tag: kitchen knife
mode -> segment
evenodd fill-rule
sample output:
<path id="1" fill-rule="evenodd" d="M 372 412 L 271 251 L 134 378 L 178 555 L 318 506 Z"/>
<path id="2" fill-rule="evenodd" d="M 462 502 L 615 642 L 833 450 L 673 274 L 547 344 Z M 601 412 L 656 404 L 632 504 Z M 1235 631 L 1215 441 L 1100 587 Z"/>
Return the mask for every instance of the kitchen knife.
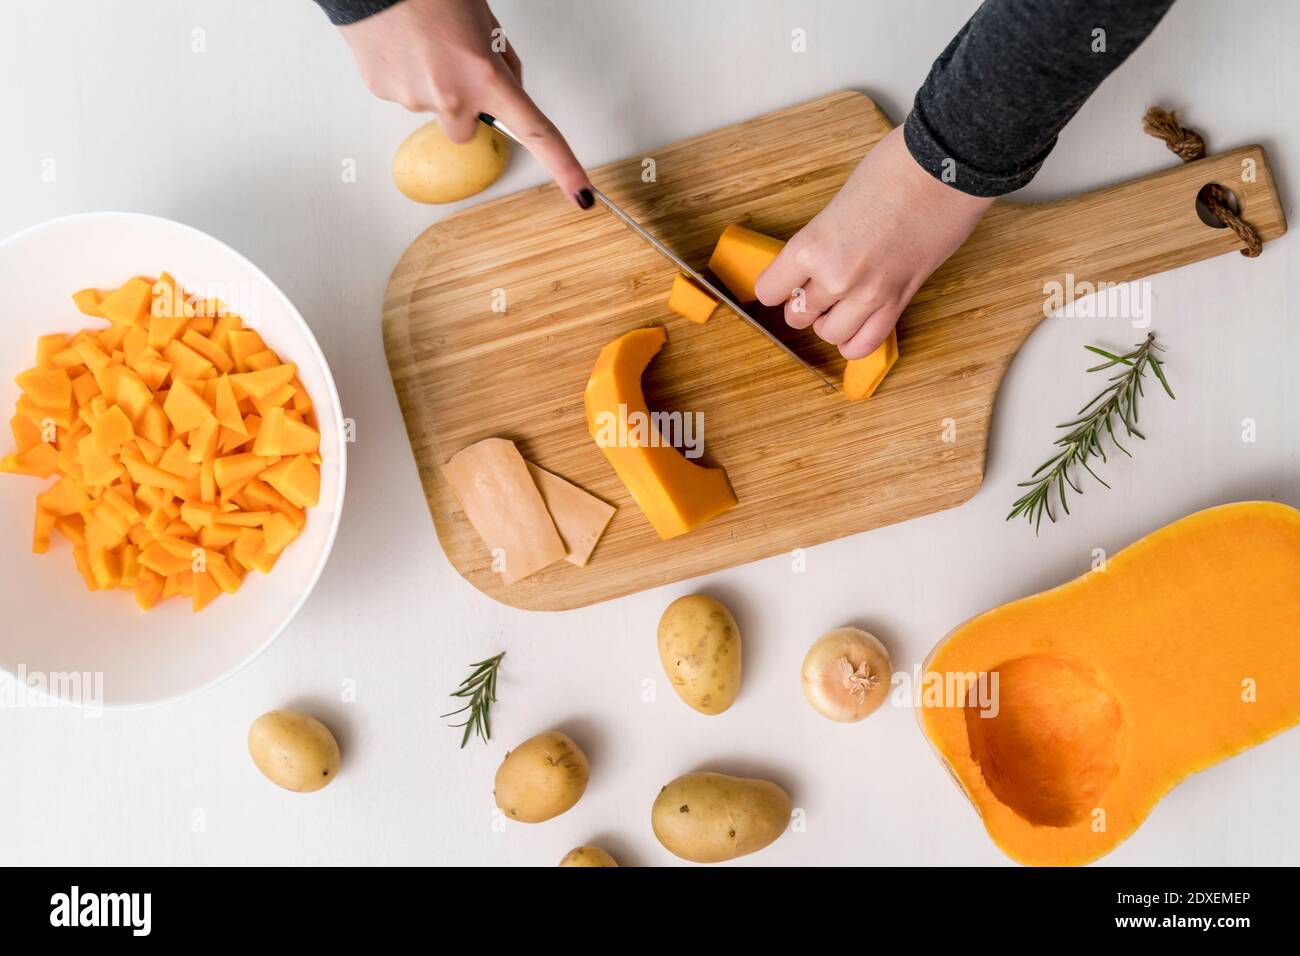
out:
<path id="1" fill-rule="evenodd" d="M 833 391 L 835 386 L 814 367 L 802 359 L 762 324 L 752 317 L 727 293 L 719 288 L 689 265 L 643 226 L 618 204 L 607 196 L 593 184 L 591 190 L 594 197 L 636 234 L 672 263 L 678 271 L 695 282 L 709 294 L 745 321 L 790 358 L 819 379 L 824 387 Z M 513 133 L 494 117 L 484 112 L 477 116 L 482 122 L 496 130 L 518 145 L 523 145 Z"/>

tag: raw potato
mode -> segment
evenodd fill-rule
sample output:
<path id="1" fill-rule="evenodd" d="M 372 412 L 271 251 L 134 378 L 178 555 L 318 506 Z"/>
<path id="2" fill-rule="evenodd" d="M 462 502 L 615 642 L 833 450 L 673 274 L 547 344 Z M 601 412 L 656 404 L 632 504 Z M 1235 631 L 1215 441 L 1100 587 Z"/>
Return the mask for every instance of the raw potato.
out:
<path id="1" fill-rule="evenodd" d="M 888 651 L 880 641 L 868 632 L 852 627 L 842 627 L 829 632 L 812 645 L 803 662 L 801 676 L 804 694 L 809 703 L 825 717 L 840 722 L 854 722 L 862 720 L 881 706 L 888 697 L 891 688 L 892 666 Z"/>
<path id="2" fill-rule="evenodd" d="M 292 710 L 274 710 L 260 716 L 251 726 L 248 737 L 249 752 L 256 766 L 271 781 L 282 788 L 296 792 L 316 791 L 328 785 L 337 775 L 341 760 L 340 749 L 334 736 L 324 724 L 312 716 Z"/>
<path id="3" fill-rule="evenodd" d="M 513 820 L 526 823 L 539 823 L 557 816 L 572 807 L 584 793 L 589 777 L 589 765 L 585 754 L 571 738 L 559 731 L 549 731 L 530 738 L 508 753 L 497 772 L 494 784 L 494 794 L 497 806 Z"/>
<path id="4" fill-rule="evenodd" d="M 687 705 L 704 714 L 715 715 L 729 709 L 739 692 L 742 671 L 741 636 L 734 618 L 725 605 L 710 597 L 698 594 L 680 597 L 671 603 L 662 616 L 658 630 L 658 646 L 662 665 L 676 692 Z"/>
<path id="5" fill-rule="evenodd" d="M 595 846 L 580 846 L 570 851 L 560 862 L 559 867 L 619 867 L 617 862 L 607 851 Z"/>
<path id="6" fill-rule="evenodd" d="M 454 202 L 477 194 L 496 181 L 507 165 L 509 154 L 508 139 L 480 122 L 472 139 L 462 145 L 451 142 L 435 120 L 417 129 L 400 146 L 393 160 L 393 178 L 400 191 L 415 201 L 434 204 Z"/>
<path id="7" fill-rule="evenodd" d="M 789 822 L 792 808 L 790 798 L 782 788 L 766 780 L 736 777 L 710 772 L 685 774 L 661 789 L 652 809 L 652 825 L 656 836 L 664 847 L 679 857 L 697 863 L 722 862 L 760 850 L 772 843 L 784 832 Z"/>

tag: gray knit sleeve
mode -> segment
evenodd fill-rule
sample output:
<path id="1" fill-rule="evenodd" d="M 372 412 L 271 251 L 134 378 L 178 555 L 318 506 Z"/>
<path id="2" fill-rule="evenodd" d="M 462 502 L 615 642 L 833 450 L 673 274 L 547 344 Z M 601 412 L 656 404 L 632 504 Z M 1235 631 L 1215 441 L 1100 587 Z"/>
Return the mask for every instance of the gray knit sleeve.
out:
<path id="1" fill-rule="evenodd" d="M 998 196 L 1022 187 L 1033 178 L 1056 143 L 1057 136 L 1101 82 L 1141 44 L 1171 6 L 1174 0 L 985 0 L 932 66 L 904 126 L 904 139 L 914 159 L 933 176 L 972 196 Z"/>
<path id="2" fill-rule="evenodd" d="M 376 14 L 396 4 L 400 0 L 316 0 L 328 16 L 332 23 L 338 26 L 348 25 Z"/>

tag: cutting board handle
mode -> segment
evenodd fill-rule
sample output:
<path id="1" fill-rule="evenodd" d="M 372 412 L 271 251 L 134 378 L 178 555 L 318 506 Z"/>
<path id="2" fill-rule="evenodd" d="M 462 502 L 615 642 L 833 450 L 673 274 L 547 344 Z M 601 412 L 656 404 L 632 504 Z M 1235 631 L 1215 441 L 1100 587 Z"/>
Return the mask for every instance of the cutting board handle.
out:
<path id="1" fill-rule="evenodd" d="M 1197 195 L 1205 184 L 1215 182 L 1225 186 L 1237 200 L 1239 213 L 1266 242 L 1286 233 L 1285 211 L 1263 148 L 1254 144 L 1074 197 L 1021 209 L 1017 228 L 1008 239 L 1015 247 L 1004 252 L 1041 261 L 1042 269 L 1027 272 L 1064 289 L 1067 301 L 1088 293 L 1097 283 L 1127 282 L 1243 248 L 1240 240 L 1229 228 L 1207 225 L 1197 211 Z M 1045 313 L 1032 316 L 1035 326 Z M 1068 223 L 1068 233 L 1062 234 L 1062 222 Z"/>

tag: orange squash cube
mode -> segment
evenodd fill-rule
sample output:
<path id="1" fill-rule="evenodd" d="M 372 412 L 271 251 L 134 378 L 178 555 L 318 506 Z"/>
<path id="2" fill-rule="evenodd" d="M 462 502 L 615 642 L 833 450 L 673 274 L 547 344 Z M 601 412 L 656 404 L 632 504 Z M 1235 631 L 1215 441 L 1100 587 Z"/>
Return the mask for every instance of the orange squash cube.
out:
<path id="1" fill-rule="evenodd" d="M 709 260 L 709 268 L 735 297 L 739 304 L 748 304 L 757 300 L 755 285 L 759 276 L 783 249 L 785 242 L 737 225 L 727 225 Z"/>
<path id="2" fill-rule="evenodd" d="M 311 454 L 319 450 L 320 436 L 318 431 L 292 418 L 286 417 L 284 423 L 280 443 L 279 455 L 284 456 Z"/>
<path id="3" fill-rule="evenodd" d="M 206 337 L 197 333 L 193 329 L 189 329 L 182 336 L 182 343 L 207 360 L 223 374 L 230 372 L 233 367 L 233 360 L 218 346 Z"/>
<path id="4" fill-rule="evenodd" d="M 65 369 L 33 369 L 16 376 L 15 382 L 28 398 L 36 405 L 45 407 L 62 408 L 70 407 L 72 403 L 72 390 L 71 379 Z"/>
<path id="5" fill-rule="evenodd" d="M 79 291 L 73 294 L 72 298 L 79 311 L 86 315 L 102 319 L 107 318 L 100 307 L 102 299 L 101 293 L 97 290 L 88 288 Z"/>
<path id="6" fill-rule="evenodd" d="M 237 397 L 264 398 L 276 390 L 290 384 L 296 375 L 296 366 L 291 363 L 274 365 L 253 371 L 231 375 L 231 382 Z"/>
<path id="7" fill-rule="evenodd" d="M 264 457 L 249 453 L 216 458 L 214 475 L 218 488 L 227 493 L 232 493 L 273 463 Z"/>
<path id="8" fill-rule="evenodd" d="M 262 529 L 265 536 L 266 549 L 269 554 L 277 555 L 298 535 L 299 531 L 292 521 L 282 513 L 276 512 L 268 517 Z"/>
<path id="9" fill-rule="evenodd" d="M 667 304 L 671 311 L 697 324 L 705 324 L 711 316 L 718 304 L 716 300 L 687 276 L 676 274 L 674 278 Z"/>
<path id="10" fill-rule="evenodd" d="M 67 336 L 62 333 L 56 333 L 39 337 L 37 341 L 36 358 L 36 366 L 40 369 L 49 369 L 54 367 L 54 356 L 63 351 L 67 341 Z"/>
<path id="11" fill-rule="evenodd" d="M 152 283 L 140 277 L 133 277 L 116 290 L 103 297 L 98 304 L 99 309 L 103 316 L 112 322 L 130 325 L 142 323 L 149 314 L 152 297 Z"/>
<path id="12" fill-rule="evenodd" d="M 135 435 L 131 421 L 120 406 L 115 405 L 107 410 L 97 418 L 92 429 L 96 449 L 108 455 L 115 455 L 120 451 L 123 444 L 133 439 Z"/>
<path id="13" fill-rule="evenodd" d="M 11 454 L 0 457 L 0 472 L 43 478 L 50 478 L 58 468 L 58 451 L 51 445 L 43 443 L 34 446 L 21 453 Z"/>
<path id="14" fill-rule="evenodd" d="M 184 379 L 173 384 L 163 405 L 163 409 L 175 430 L 182 433 L 191 431 L 213 415 L 212 411 L 199 393 Z"/>
<path id="15" fill-rule="evenodd" d="M 257 476 L 276 490 L 287 500 L 298 508 L 314 507 L 319 502 L 320 482 L 320 470 L 306 455 L 301 454 L 289 459 L 283 460 Z"/>

